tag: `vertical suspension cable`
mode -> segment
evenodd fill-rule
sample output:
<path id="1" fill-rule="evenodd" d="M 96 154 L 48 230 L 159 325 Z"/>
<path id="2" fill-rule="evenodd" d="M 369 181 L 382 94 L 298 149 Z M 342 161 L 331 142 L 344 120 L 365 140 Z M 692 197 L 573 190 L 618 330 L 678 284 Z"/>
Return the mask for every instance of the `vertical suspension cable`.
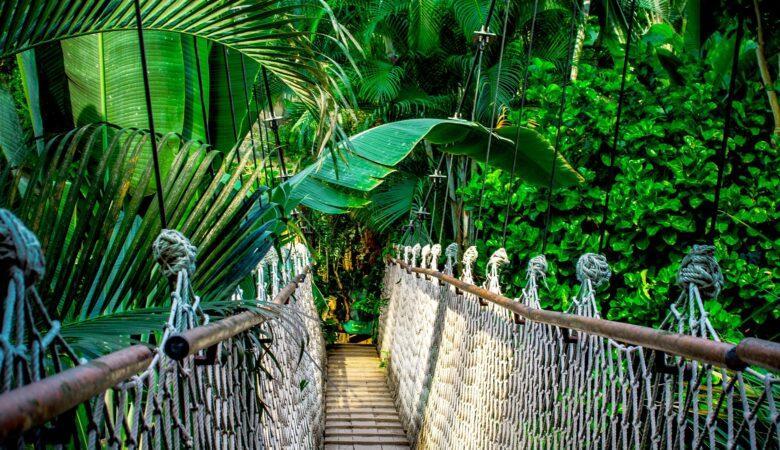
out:
<path id="1" fill-rule="evenodd" d="M 281 181 L 283 182 L 287 177 L 287 172 L 284 158 L 284 154 L 279 134 L 278 126 L 273 107 L 273 102 L 271 96 L 270 85 L 268 79 L 266 68 L 263 66 L 261 70 L 268 104 L 268 109 L 271 116 L 270 119 L 271 128 L 274 135 L 277 152 L 281 173 Z"/>
<path id="2" fill-rule="evenodd" d="M 199 57 L 198 40 L 197 36 L 193 36 L 193 41 L 195 57 L 197 77 L 199 90 L 199 95 L 202 119 L 204 127 L 204 134 L 207 144 L 211 145 L 211 140 L 209 127 L 208 112 L 206 106 L 200 61 Z"/>
<path id="3" fill-rule="evenodd" d="M 510 173 L 510 186 L 507 192 L 505 214 L 502 233 L 502 247 L 506 246 L 507 229 L 508 225 L 510 209 L 511 199 L 516 187 L 515 182 L 515 175 L 520 134 L 521 124 L 523 120 L 524 109 L 526 101 L 529 74 L 529 70 L 533 48 L 533 43 L 538 12 L 538 4 L 539 0 L 534 0 L 534 2 L 526 62 L 523 75 L 521 87 L 521 98 L 516 127 L 515 144 L 512 166 Z"/>
<path id="4" fill-rule="evenodd" d="M 430 226 L 428 232 L 428 239 L 432 244 L 432 238 L 433 230 L 435 226 L 435 214 L 436 210 L 437 202 L 438 189 L 434 189 L 434 195 L 432 203 L 433 207 L 431 213 L 431 217 Z M 438 180 L 435 179 L 431 182 L 435 185 L 438 184 Z"/>
<path id="5" fill-rule="evenodd" d="M 204 91 L 198 45 L 198 40 L 197 36 L 192 36 L 193 44 L 199 93 L 199 98 L 200 102 L 202 119 L 204 130 L 204 134 L 207 145 L 211 145 L 211 139 L 209 127 L 208 114 L 206 106 Z M 215 174 L 213 167 L 209 164 L 209 173 L 213 178 Z"/>
<path id="6" fill-rule="evenodd" d="M 498 95 L 501 78 L 501 74 L 503 66 L 503 59 L 505 47 L 507 31 L 509 11 L 510 0 L 507 0 L 505 4 L 505 10 L 500 47 L 499 51 L 498 70 L 494 92 L 492 109 L 489 127 L 490 134 L 489 134 L 486 152 L 485 167 L 482 175 L 481 186 L 479 196 L 479 202 L 478 211 L 475 223 L 481 220 L 483 208 L 483 201 L 489 164 L 498 105 Z M 479 240 L 480 229 L 475 229 L 475 242 Z M 476 94 L 474 107 L 476 107 Z"/>
<path id="7" fill-rule="evenodd" d="M 462 94 L 459 99 L 454 116 L 456 117 L 460 117 L 460 112 L 465 100 L 465 93 L 468 92 L 472 78 L 478 63 L 481 61 L 481 53 L 484 48 L 480 43 L 477 49 L 477 53 L 473 56 L 469 71 L 468 71 Z M 485 22 L 483 28 L 485 30 L 489 29 L 490 22 L 494 13 L 496 0 L 491 0 Z"/>
<path id="8" fill-rule="evenodd" d="M 571 23 L 568 38 L 566 64 L 563 71 L 562 89 L 557 121 L 557 128 L 554 146 L 554 153 L 551 165 L 551 173 L 548 186 L 547 205 L 541 248 L 541 253 L 544 254 L 547 244 L 549 227 L 551 218 L 552 202 L 552 194 L 556 169 L 556 162 L 558 157 L 561 138 L 561 131 L 566 101 L 566 95 L 570 77 L 570 68 L 572 61 L 573 46 L 577 20 L 577 2 L 572 2 L 572 8 Z"/>
<path id="9" fill-rule="evenodd" d="M 240 60 L 242 72 L 243 90 L 246 108 L 246 114 L 250 137 L 252 145 L 252 158 L 255 170 L 257 170 L 256 145 L 253 128 L 254 128 L 254 122 L 250 120 L 250 103 L 249 94 L 247 93 L 248 87 L 246 71 L 246 67 L 243 54 L 240 55 Z M 255 188 L 259 189 L 259 181 L 255 176 Z"/>
<path id="10" fill-rule="evenodd" d="M 229 55 L 227 46 L 223 46 L 223 51 L 225 66 L 224 65 L 227 84 L 230 113 L 234 143 L 236 141 L 236 149 L 234 153 L 234 160 L 238 160 L 241 144 L 238 140 L 238 133 L 236 120 L 234 99 L 232 87 L 232 82 L 229 65 Z"/>
<path id="11" fill-rule="evenodd" d="M 451 174 L 451 170 L 452 158 L 447 156 L 446 160 L 447 172 L 447 176 L 445 179 L 445 192 L 442 211 L 442 217 L 439 231 L 438 240 L 439 244 L 443 244 L 443 234 L 446 218 L 447 206 L 449 202 L 449 183 Z"/>
<path id="12" fill-rule="evenodd" d="M 263 167 L 266 184 L 274 188 L 275 186 L 273 176 L 269 176 L 268 161 L 267 157 L 270 158 L 270 152 L 266 155 L 266 146 L 269 139 L 268 138 L 267 129 L 264 123 L 258 126 L 258 134 L 260 139 L 261 155 L 263 163 Z M 258 120 L 262 120 L 264 122 L 265 116 L 264 109 L 258 106 L 260 103 L 260 99 L 255 85 L 253 82 L 253 96 L 255 100 L 255 114 L 258 118 Z M 260 111 L 263 111 L 261 119 Z"/>
<path id="13" fill-rule="evenodd" d="M 723 138 L 717 156 L 717 161 L 718 171 L 714 194 L 714 198 L 710 220 L 710 228 L 707 237 L 710 243 L 714 245 L 714 241 L 717 233 L 717 222 L 720 198 L 720 192 L 722 187 L 728 149 L 728 140 L 731 134 L 732 120 L 733 101 L 737 75 L 739 59 L 739 54 L 744 31 L 744 17 L 739 13 L 732 62 L 725 112 Z"/>
<path id="14" fill-rule="evenodd" d="M 162 179 L 156 137 L 156 132 L 154 126 L 152 103 L 144 38 L 140 2 L 140 0 L 134 0 L 136 22 L 141 60 L 147 116 L 150 134 L 150 140 L 152 151 L 158 205 L 162 229 L 167 229 L 168 225 L 166 217 Z"/>
<path id="15" fill-rule="evenodd" d="M 477 53 L 478 57 L 476 68 L 476 73 L 474 85 L 474 95 L 473 99 L 471 112 L 470 119 L 473 123 L 476 119 L 476 111 L 478 102 L 480 97 L 481 85 L 480 83 L 482 71 L 482 64 L 484 53 L 484 49 L 487 44 L 487 41 L 480 38 L 479 49 Z"/>
<path id="16" fill-rule="evenodd" d="M 623 63 L 616 115 L 616 120 L 614 128 L 612 143 L 610 150 L 610 155 L 607 180 L 608 184 L 603 205 L 598 248 L 599 253 L 603 252 L 606 233 L 606 226 L 612 188 L 614 184 L 614 179 L 616 176 L 614 167 L 617 144 L 620 134 L 620 130 L 623 107 L 625 99 L 625 88 L 629 62 L 630 50 L 632 39 L 635 9 L 637 0 L 632 0 L 629 9 L 627 36 L 625 45 Z"/>
<path id="17" fill-rule="evenodd" d="M 421 205 L 424 207 L 427 204 L 434 186 L 434 185 L 433 181 L 429 186 L 423 201 Z M 445 155 L 446 154 L 442 153 L 436 167 L 435 172 L 437 172 L 441 170 L 445 156 Z"/>

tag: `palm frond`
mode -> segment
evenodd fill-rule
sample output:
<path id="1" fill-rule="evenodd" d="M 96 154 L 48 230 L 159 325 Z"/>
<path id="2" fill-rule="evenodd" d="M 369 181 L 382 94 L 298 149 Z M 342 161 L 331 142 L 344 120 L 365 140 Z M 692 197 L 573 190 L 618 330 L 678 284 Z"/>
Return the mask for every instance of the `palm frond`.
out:
<path id="1" fill-rule="evenodd" d="M 378 60 L 373 60 L 367 66 L 363 67 L 361 71 L 363 77 L 360 86 L 360 97 L 372 103 L 381 104 L 393 100 L 399 93 L 404 72 L 403 68 L 387 62 Z"/>
<path id="2" fill-rule="evenodd" d="M 369 196 L 370 205 L 358 211 L 357 215 L 359 219 L 377 232 L 384 232 L 407 217 L 413 206 L 415 199 L 420 199 L 421 179 L 404 173 L 399 176 L 392 176 Z"/>
<path id="3" fill-rule="evenodd" d="M 161 229 L 157 203 L 146 193 L 153 177 L 151 165 L 141 166 L 139 157 L 150 137 L 146 131 L 116 128 L 108 125 L 89 125 L 48 141 L 45 156 L 24 166 L 20 170 L 29 181 L 26 191 L 20 192 L 19 176 L 8 182 L 0 182 L 2 203 L 17 214 L 39 237 L 47 260 L 46 275 L 38 287 L 50 310 L 63 319 L 96 317 L 107 312 L 162 305 L 168 302 L 164 280 L 151 257 L 151 245 Z M 261 176 L 258 169 L 241 181 L 240 177 L 250 158 L 243 154 L 234 167 L 231 160 L 197 142 L 184 141 L 174 133 L 158 138 L 160 151 L 171 163 L 162 180 L 168 227 L 179 230 L 199 248 L 198 267 L 192 285 L 204 299 L 224 298 L 252 271 L 271 244 L 270 229 L 274 224 L 275 212 L 268 203 L 258 204 L 264 190 L 254 190 L 254 180 Z"/>

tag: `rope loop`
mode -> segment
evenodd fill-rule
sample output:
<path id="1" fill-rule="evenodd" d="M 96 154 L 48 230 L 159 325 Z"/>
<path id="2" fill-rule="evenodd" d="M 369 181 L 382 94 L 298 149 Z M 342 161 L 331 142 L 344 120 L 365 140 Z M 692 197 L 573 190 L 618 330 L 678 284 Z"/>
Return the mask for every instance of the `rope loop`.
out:
<path id="1" fill-rule="evenodd" d="M 0 208 L 0 273 L 8 274 L 10 280 L 11 269 L 15 267 L 23 272 L 26 285 L 31 285 L 43 277 L 45 270 L 45 260 L 41 246 L 34 233 L 27 228 L 19 218 L 6 209 Z"/>
<path id="2" fill-rule="evenodd" d="M 412 247 L 411 251 L 412 255 L 411 264 L 412 266 L 417 267 L 417 260 L 419 256 L 421 251 L 421 247 L 419 243 L 417 243 Z"/>
<path id="3" fill-rule="evenodd" d="M 440 244 L 434 244 L 430 250 L 431 259 L 430 260 L 430 268 L 434 270 L 438 270 L 438 260 L 441 253 L 442 249 Z"/>
<path id="4" fill-rule="evenodd" d="M 427 268 L 428 266 L 428 262 L 431 248 L 429 244 L 427 244 L 421 248 L 421 268 Z"/>
<path id="5" fill-rule="evenodd" d="M 696 285 L 701 293 L 709 298 L 713 298 L 717 297 L 724 283 L 724 278 L 720 268 L 714 255 L 715 247 L 710 245 L 694 245 L 691 250 L 683 259 L 677 274 L 677 283 L 683 287 L 687 287 L 691 284 Z"/>
<path id="6" fill-rule="evenodd" d="M 576 267 L 576 275 L 578 280 L 583 283 L 589 279 L 595 289 L 608 282 L 611 276 L 611 271 L 605 256 L 600 254 L 586 253 L 579 258 Z"/>
<path id="7" fill-rule="evenodd" d="M 529 260 L 527 271 L 528 277 L 533 277 L 545 279 L 547 274 L 548 264 L 544 255 L 537 255 Z"/>
<path id="8" fill-rule="evenodd" d="M 185 270 L 190 278 L 193 274 L 196 267 L 196 262 L 197 248 L 181 233 L 175 230 L 169 229 L 163 229 L 159 235 L 155 240 L 152 247 L 153 255 L 160 266 L 163 275 L 170 280 L 174 279 L 180 271 Z"/>
<path id="9" fill-rule="evenodd" d="M 446 261 L 445 264 L 445 273 L 452 275 L 454 272 L 454 266 L 458 256 L 459 251 L 459 247 L 457 243 L 453 242 L 446 247 L 445 252 Z"/>
<path id="10" fill-rule="evenodd" d="M 501 267 L 509 264 L 509 260 L 505 248 L 500 248 L 492 254 L 486 266 L 486 280 L 487 278 L 486 288 L 490 291 L 499 294 L 501 293 L 500 286 L 500 273 Z"/>
<path id="11" fill-rule="evenodd" d="M 461 280 L 468 283 L 473 283 L 472 267 L 474 263 L 478 257 L 478 252 L 475 246 L 471 246 L 464 252 L 462 261 L 463 265 L 463 270 L 461 276 Z"/>

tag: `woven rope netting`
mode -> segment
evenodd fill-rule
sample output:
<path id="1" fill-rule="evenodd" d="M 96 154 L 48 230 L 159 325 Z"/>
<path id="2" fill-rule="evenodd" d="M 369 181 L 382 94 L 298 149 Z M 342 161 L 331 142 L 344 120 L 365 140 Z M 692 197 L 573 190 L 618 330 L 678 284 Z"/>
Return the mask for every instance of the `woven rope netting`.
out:
<path id="1" fill-rule="evenodd" d="M 777 405 L 780 391 L 775 375 L 748 368 L 734 371 L 617 342 L 605 338 L 516 318 L 510 311 L 495 304 L 480 301 L 473 294 L 456 292 L 455 288 L 392 264 L 386 268 L 384 283 L 386 304 L 379 322 L 380 351 L 387 362 L 389 379 L 408 437 L 420 449 L 460 448 L 473 449 L 515 448 L 530 449 L 585 448 L 589 449 L 780 448 Z M 717 295 L 722 279 L 709 247 L 696 247 L 684 260 L 678 276 L 683 291 L 663 326 L 665 330 L 719 340 L 704 311 L 704 300 Z M 587 253 L 577 265 L 580 290 L 568 313 L 599 318 L 596 288 L 611 276 L 604 257 Z M 535 257 L 529 264 L 526 287 L 518 301 L 537 309 L 547 267 L 544 257 Z M 498 272 L 507 259 L 502 249 L 489 260 L 485 288 L 500 294 Z M 435 269 L 436 257 L 419 259 L 420 246 L 404 249 L 405 263 Z M 478 256 L 472 247 L 464 253 L 461 280 L 472 283 L 471 266 Z M 457 246 L 447 247 L 444 272 L 451 275 L 456 264 Z"/>
<path id="2" fill-rule="evenodd" d="M 220 343 L 212 361 L 199 361 L 208 358 L 208 350 L 176 362 L 160 351 L 170 335 L 209 323 L 198 296 L 193 292 L 189 280 L 194 270 L 195 248 L 177 231 L 164 230 L 153 246 L 162 272 L 172 283 L 171 311 L 160 342 L 151 362 L 144 370 L 73 410 L 59 416 L 50 423 L 16 438 L 16 447 L 23 448 L 26 444 L 65 446 L 85 444 L 89 448 L 204 448 L 227 449 L 260 448 L 314 448 L 320 445 L 324 420 L 322 410 L 324 343 L 313 302 L 310 277 L 300 284 L 286 306 L 269 304 L 281 287 L 303 272 L 310 256 L 304 246 L 285 248 L 281 265 L 275 253 L 258 267 L 258 309 L 266 308 L 272 317 L 261 325 Z M 2 393 L 28 384 L 82 363 L 59 334 L 59 323 L 49 317 L 33 284 L 42 274 L 43 256 L 36 238 L 8 211 L 0 209 L 0 268 L 12 275 L 4 291 L 0 362 Z"/>

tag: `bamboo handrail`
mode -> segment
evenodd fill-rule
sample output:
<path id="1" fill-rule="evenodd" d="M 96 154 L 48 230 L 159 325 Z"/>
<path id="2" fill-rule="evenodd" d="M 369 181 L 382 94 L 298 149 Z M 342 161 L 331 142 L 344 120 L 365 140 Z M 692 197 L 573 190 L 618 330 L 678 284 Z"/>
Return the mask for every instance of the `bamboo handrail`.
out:
<path id="1" fill-rule="evenodd" d="M 499 305 L 520 316 L 532 321 L 583 332 L 646 348 L 735 370 L 742 370 L 749 364 L 780 372 L 780 343 L 753 338 L 745 338 L 737 345 L 647 327 L 608 320 L 534 308 L 432 269 L 414 267 L 394 258 L 390 258 L 391 262 L 410 272 L 427 275 L 434 277 L 462 291 Z"/>
<path id="2" fill-rule="evenodd" d="M 252 311 L 246 311 L 216 322 L 169 336 L 163 348 L 166 355 L 172 359 L 179 360 L 227 340 L 263 322 L 265 317 Z M 305 280 L 306 275 L 310 270 L 312 266 L 307 266 L 304 271 L 283 288 L 273 300 L 274 304 L 286 304 L 291 296 L 296 290 L 299 284 Z"/>
<path id="3" fill-rule="evenodd" d="M 39 426 L 115 386 L 118 383 L 146 369 L 151 363 L 155 354 L 154 350 L 145 345 L 138 344 L 103 356 L 84 364 L 69 369 L 38 381 L 4 393 L 0 397 L 0 443 L 12 436 L 18 436 L 35 427 Z M 187 354 L 178 359 L 194 354 L 203 349 L 213 346 L 255 326 L 264 320 L 263 316 L 254 312 L 246 311 L 210 324 L 191 329 L 186 332 L 169 336 L 168 340 L 175 337 L 182 338 L 188 346 Z M 312 267 L 308 264 L 303 272 L 280 291 L 271 302 L 285 305 Z"/>

